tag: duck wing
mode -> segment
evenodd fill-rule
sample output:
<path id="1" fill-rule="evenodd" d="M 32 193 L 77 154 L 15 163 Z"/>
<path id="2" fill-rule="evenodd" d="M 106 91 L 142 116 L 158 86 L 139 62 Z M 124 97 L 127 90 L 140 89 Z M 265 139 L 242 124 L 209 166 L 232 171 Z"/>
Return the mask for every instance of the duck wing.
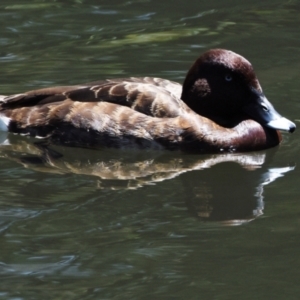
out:
<path id="1" fill-rule="evenodd" d="M 55 105 L 55 103 L 60 104 L 64 101 L 74 101 L 86 103 L 95 102 L 107 102 L 129 107 L 134 110 L 150 116 L 159 117 L 177 117 L 182 109 L 187 109 L 187 107 L 180 99 L 182 87 L 180 84 L 165 79 L 148 77 L 142 78 L 133 78 L 126 79 L 118 79 L 93 82 L 81 85 L 53 87 L 35 90 L 20 94 L 8 96 L 3 96 L 1 100 L 0 107 L 0 111 L 11 110 L 24 107 L 38 107 L 50 104 Z"/>

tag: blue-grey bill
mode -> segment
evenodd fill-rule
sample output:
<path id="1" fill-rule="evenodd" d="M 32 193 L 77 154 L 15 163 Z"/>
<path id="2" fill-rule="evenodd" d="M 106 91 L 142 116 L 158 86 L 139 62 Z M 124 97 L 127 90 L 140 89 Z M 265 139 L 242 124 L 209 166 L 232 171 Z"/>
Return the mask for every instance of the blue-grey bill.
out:
<path id="1" fill-rule="evenodd" d="M 283 117 L 280 117 L 280 118 L 273 120 L 269 121 L 266 125 L 267 127 L 279 130 L 283 130 L 285 131 L 292 132 L 296 129 L 296 125 L 294 123 L 287 119 Z"/>

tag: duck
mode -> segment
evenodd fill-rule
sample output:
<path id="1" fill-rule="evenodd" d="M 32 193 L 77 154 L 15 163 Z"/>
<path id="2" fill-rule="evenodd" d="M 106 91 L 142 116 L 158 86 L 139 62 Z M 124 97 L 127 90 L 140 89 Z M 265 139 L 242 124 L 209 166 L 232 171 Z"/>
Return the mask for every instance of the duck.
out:
<path id="1" fill-rule="evenodd" d="M 267 149 L 278 145 L 283 140 L 280 131 L 293 132 L 296 127 L 294 123 L 279 114 L 265 96 L 252 66 L 246 58 L 232 51 L 224 49 L 211 49 L 202 54 L 189 69 L 182 85 L 166 79 L 149 77 L 135 77 L 103 80 L 79 85 L 51 87 L 34 90 L 18 94 L 7 95 L 0 98 L 0 130 L 42 139 L 52 143 L 75 147 L 101 148 L 105 147 L 165 150 L 175 150 L 198 153 L 243 152 Z"/>

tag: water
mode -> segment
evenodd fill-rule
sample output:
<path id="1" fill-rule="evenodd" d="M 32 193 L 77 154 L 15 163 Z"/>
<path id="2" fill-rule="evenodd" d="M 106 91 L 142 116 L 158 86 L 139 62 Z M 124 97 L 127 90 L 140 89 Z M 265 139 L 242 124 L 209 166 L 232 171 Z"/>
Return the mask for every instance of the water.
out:
<path id="1" fill-rule="evenodd" d="M 72 149 L 61 147 L 36 147 L 32 140 L 9 135 L 10 144 L 0 147 L 0 299 L 234 299 L 298 299 L 299 241 L 299 168 L 299 129 L 292 135 L 284 133 L 284 140 L 280 147 L 261 152 L 238 155 L 199 156 L 165 152 Z M 298 1 L 158 1 L 154 0 L 114 1 L 13 1 L 3 0 L 0 5 L 1 26 L 0 35 L 1 94 L 9 94 L 52 85 L 75 84 L 99 79 L 132 76 L 158 76 L 181 82 L 193 61 L 204 51 L 213 47 L 227 48 L 243 55 L 253 63 L 266 95 L 280 113 L 298 123 L 300 107 L 298 99 L 300 90 L 298 80 L 300 55 Z"/>

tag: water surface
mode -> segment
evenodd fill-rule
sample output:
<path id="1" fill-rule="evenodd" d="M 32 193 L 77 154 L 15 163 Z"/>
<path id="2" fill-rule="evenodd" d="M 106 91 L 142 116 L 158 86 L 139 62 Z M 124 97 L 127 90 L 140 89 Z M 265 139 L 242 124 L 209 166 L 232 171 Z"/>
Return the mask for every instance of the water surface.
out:
<path id="1" fill-rule="evenodd" d="M 299 131 L 292 135 L 284 133 L 284 143 L 275 149 L 242 155 L 213 155 L 201 156 L 176 153 L 109 150 L 72 149 L 64 147 L 37 148 L 32 140 L 9 135 L 10 144 L 0 146 L 0 296 L 4 299 L 154 299 L 298 299 L 299 241 L 299 154 Z M 298 123 L 300 110 L 298 77 L 300 56 L 298 1 L 159 1 L 155 0 L 115 1 L 78 0 L 74 1 L 13 1 L 3 0 L 0 5 L 1 26 L 0 35 L 1 94 L 10 94 L 47 86 L 76 84 L 100 79 L 133 76 L 156 76 L 182 82 L 189 67 L 200 54 L 210 48 L 217 47 L 230 49 L 247 57 L 253 64 L 266 95 L 280 113 Z"/>

